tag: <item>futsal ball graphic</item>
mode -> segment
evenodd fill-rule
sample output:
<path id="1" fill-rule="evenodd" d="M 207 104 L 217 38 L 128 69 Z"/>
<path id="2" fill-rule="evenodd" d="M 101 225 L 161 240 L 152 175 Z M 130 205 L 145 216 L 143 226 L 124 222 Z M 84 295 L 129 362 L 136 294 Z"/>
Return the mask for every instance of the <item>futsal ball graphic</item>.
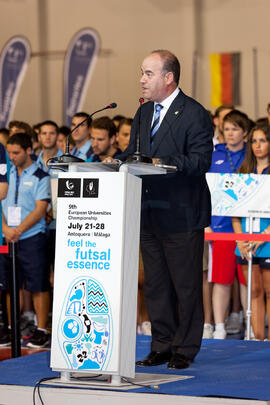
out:
<path id="1" fill-rule="evenodd" d="M 64 323 L 63 327 L 63 331 L 65 335 L 68 339 L 73 339 L 77 337 L 80 331 L 80 326 L 77 320 L 75 319 L 67 319 Z"/>

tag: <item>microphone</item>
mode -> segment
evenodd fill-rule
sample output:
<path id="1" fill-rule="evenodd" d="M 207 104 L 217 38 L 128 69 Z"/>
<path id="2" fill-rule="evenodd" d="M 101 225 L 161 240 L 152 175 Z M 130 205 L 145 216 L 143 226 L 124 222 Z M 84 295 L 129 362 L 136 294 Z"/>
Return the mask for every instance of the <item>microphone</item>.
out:
<path id="1" fill-rule="evenodd" d="M 114 102 L 101 109 L 95 111 L 89 115 L 72 129 L 69 134 L 66 141 L 65 152 L 64 154 L 58 157 L 53 157 L 48 160 L 47 163 L 48 165 L 48 162 L 52 161 L 55 163 L 61 163 L 80 162 L 84 162 L 84 160 L 75 156 L 71 155 L 69 152 L 69 145 L 70 138 L 73 132 L 87 121 L 89 121 L 92 117 L 93 116 L 99 112 L 109 109 L 113 109 L 117 107 L 117 103 L 114 103 Z"/>
<path id="2" fill-rule="evenodd" d="M 117 104 L 116 103 L 112 103 L 110 104 L 106 107 L 103 109 L 113 109 L 117 107 Z"/>

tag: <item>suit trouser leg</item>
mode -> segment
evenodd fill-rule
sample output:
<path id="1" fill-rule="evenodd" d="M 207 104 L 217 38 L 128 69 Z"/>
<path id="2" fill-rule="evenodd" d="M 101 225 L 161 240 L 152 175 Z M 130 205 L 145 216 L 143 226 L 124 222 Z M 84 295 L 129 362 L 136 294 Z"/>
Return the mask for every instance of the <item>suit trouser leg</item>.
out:
<path id="1" fill-rule="evenodd" d="M 193 359 L 200 349 L 203 326 L 202 279 L 203 230 L 185 233 L 169 234 L 156 234 L 142 232 L 141 239 L 142 252 L 144 261 L 146 282 L 145 287 L 146 302 L 152 327 L 152 350 L 161 351 L 171 350 L 184 355 L 189 359 Z"/>
<path id="2" fill-rule="evenodd" d="M 141 250 L 143 259 L 145 276 L 144 289 L 146 306 L 151 324 L 152 338 L 152 351 L 169 351 L 171 348 L 171 343 L 174 337 L 177 324 L 177 308 L 175 291 L 171 280 L 168 276 L 169 272 L 161 242 L 152 232 L 141 232 Z"/>

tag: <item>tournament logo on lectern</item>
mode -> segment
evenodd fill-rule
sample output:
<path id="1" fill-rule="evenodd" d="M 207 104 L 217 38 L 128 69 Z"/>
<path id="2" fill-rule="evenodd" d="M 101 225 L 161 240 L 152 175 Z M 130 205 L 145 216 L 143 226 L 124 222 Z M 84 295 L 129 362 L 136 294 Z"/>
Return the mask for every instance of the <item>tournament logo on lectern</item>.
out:
<path id="1" fill-rule="evenodd" d="M 108 300 L 103 287 L 95 280 L 89 277 L 86 277 L 75 280 L 69 289 L 64 303 L 58 329 L 58 339 L 61 349 L 69 368 L 80 370 L 105 370 L 111 355 L 112 347 L 112 318 Z"/>
<path id="2" fill-rule="evenodd" d="M 81 181 L 81 179 L 77 178 L 69 178 L 65 179 L 63 178 L 59 178 L 58 181 L 58 197 L 69 197 L 67 198 L 74 197 L 80 197 Z"/>

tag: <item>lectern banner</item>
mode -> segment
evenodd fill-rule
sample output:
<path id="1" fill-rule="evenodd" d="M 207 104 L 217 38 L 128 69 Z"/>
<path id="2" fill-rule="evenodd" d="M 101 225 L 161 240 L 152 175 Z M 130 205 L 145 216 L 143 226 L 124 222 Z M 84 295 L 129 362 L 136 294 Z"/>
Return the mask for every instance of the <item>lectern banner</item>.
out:
<path id="1" fill-rule="evenodd" d="M 95 173 L 63 173 L 59 175 L 57 210 L 56 258 L 55 265 L 55 292 L 53 310 L 53 324 L 58 326 L 53 330 L 52 341 L 52 355 L 51 364 L 53 368 L 85 371 L 90 370 L 116 372 L 119 367 L 119 349 L 120 321 L 119 308 L 121 304 L 122 254 L 123 231 L 122 227 L 124 211 L 125 173 Z"/>
<path id="2" fill-rule="evenodd" d="M 211 193 L 212 209 L 212 215 L 223 216 L 249 217 L 266 218 L 270 218 L 270 176 L 268 175 L 247 174 L 213 173 L 207 173 L 207 181 Z"/>

